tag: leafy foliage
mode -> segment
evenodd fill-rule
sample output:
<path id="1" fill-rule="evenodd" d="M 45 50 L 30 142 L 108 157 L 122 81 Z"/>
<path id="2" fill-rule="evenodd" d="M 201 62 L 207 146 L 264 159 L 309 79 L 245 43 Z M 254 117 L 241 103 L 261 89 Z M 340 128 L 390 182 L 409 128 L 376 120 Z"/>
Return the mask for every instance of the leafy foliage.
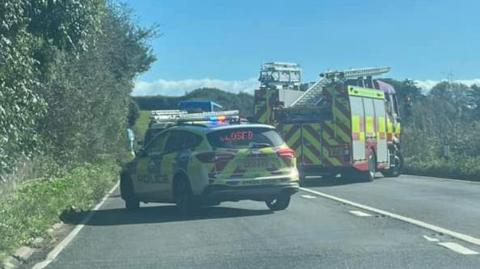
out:
<path id="1" fill-rule="evenodd" d="M 480 103 L 480 92 L 478 86 L 469 87 L 463 84 L 444 82 L 438 84 L 425 94 L 421 94 L 420 90 L 409 82 L 388 81 L 395 86 L 400 98 L 400 106 L 402 113 L 402 146 L 406 161 L 407 172 L 428 175 L 461 178 L 477 179 L 480 175 L 480 161 L 478 157 L 480 150 L 480 139 L 477 135 L 480 131 L 479 107 Z"/>
<path id="2" fill-rule="evenodd" d="M 155 59 L 146 41 L 155 34 L 155 29 L 138 27 L 131 20 L 129 11 L 124 7 L 102 0 L 47 1 L 43 0 L 6 0 L 0 3 L 0 176 L 11 172 L 19 158 L 43 155 L 50 155 L 62 166 L 73 167 L 78 163 L 92 159 L 99 154 L 115 152 L 122 148 L 125 129 L 127 125 L 128 105 L 134 77 L 147 69 Z"/>

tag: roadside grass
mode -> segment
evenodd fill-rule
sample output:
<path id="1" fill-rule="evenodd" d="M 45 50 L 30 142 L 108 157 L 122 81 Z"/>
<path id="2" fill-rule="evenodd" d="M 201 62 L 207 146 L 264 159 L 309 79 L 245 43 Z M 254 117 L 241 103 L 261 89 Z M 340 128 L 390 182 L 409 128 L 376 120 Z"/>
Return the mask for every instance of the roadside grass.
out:
<path id="1" fill-rule="evenodd" d="M 6 197 L 2 197 L 0 201 L 0 261 L 21 245 L 30 245 L 36 237 L 49 238 L 47 231 L 51 226 L 60 221 L 59 216 L 64 212 L 86 210 L 92 207 L 98 200 L 102 198 L 108 189 L 112 187 L 118 179 L 119 167 L 112 159 L 103 159 L 91 164 L 86 164 L 72 170 L 57 178 L 44 178 L 27 181 L 17 188 L 15 192 Z"/>
<path id="2" fill-rule="evenodd" d="M 143 141 L 145 133 L 148 127 L 150 114 L 150 111 L 141 110 L 140 113 L 140 115 L 135 124 L 133 128 L 136 136 L 136 140 L 139 141 Z"/>

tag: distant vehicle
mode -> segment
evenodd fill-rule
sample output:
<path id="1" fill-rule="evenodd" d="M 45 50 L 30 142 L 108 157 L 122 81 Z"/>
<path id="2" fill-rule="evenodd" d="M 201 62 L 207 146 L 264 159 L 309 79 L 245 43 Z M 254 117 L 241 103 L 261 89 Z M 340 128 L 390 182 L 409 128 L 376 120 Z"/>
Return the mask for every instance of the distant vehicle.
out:
<path id="1" fill-rule="evenodd" d="M 159 116 L 160 113 L 164 117 L 174 116 L 178 114 L 194 113 L 207 112 L 215 112 L 222 111 L 223 107 L 217 103 L 212 101 L 204 100 L 191 100 L 187 101 L 182 101 L 178 103 L 178 110 L 158 110 L 152 111 L 152 116 Z M 143 145 L 146 146 L 155 135 L 162 131 L 166 128 L 171 127 L 174 122 L 164 121 L 159 121 L 151 120 L 148 128 L 145 134 Z M 172 113 L 172 115 L 168 115 Z"/>
<path id="2" fill-rule="evenodd" d="M 373 180 L 377 170 L 388 176 L 399 176 L 403 161 L 400 149 L 400 121 L 395 91 L 393 87 L 384 82 L 372 79 L 372 76 L 388 72 L 390 68 L 371 68 L 342 71 L 334 71 L 323 73 L 320 80 L 303 88 L 298 80 L 275 80 L 276 76 L 267 76 L 263 65 L 260 78 L 261 86 L 255 93 L 255 114 L 257 122 L 274 125 L 290 147 L 296 151 L 302 183 L 309 176 L 323 175 L 332 177 L 338 174 L 348 177 L 360 178 L 369 181 Z M 269 73 L 281 73 L 284 78 L 298 77 L 299 71 L 298 67 L 290 64 L 288 69 L 283 64 L 268 63 Z"/>
<path id="3" fill-rule="evenodd" d="M 178 107 L 179 110 L 186 111 L 189 113 L 209 112 L 213 112 L 222 111 L 224 108 L 220 105 L 212 101 L 204 100 L 191 100 L 187 101 L 183 101 L 179 102 Z"/>
<path id="4" fill-rule="evenodd" d="M 238 111 L 198 113 L 189 114 L 178 111 L 170 113 L 162 111 L 154 115 L 155 124 L 172 124 L 160 132 L 139 152 L 134 160 L 127 164 L 121 174 L 121 196 L 125 201 L 127 209 L 134 209 L 139 207 L 140 202 L 174 202 L 182 213 L 187 214 L 200 205 L 215 205 L 225 201 L 253 200 L 264 201 L 271 210 L 282 210 L 288 207 L 291 195 L 297 192 L 299 176 L 294 151 L 288 147 L 273 126 L 261 124 L 239 124 Z"/>

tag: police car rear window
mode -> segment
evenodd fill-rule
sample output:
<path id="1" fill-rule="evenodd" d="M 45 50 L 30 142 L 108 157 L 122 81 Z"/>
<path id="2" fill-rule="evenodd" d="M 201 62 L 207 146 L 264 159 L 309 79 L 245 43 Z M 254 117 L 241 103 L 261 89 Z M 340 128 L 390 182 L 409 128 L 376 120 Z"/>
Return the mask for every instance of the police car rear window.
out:
<path id="1" fill-rule="evenodd" d="M 247 148 L 276 147 L 282 145 L 283 141 L 279 134 L 273 129 L 264 128 L 238 128 L 215 131 L 206 135 L 209 142 L 213 147 L 222 148 Z"/>

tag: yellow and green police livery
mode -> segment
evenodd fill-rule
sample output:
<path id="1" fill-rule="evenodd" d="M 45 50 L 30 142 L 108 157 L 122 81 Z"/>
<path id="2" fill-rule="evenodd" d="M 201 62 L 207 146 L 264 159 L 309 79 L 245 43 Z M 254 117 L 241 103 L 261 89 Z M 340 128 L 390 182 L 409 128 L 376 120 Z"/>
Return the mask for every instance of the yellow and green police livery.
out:
<path id="1" fill-rule="evenodd" d="M 197 123 L 193 122 L 188 124 L 178 124 L 159 133 L 138 153 L 136 158 L 125 167 L 121 175 L 121 195 L 128 209 L 139 208 L 139 202 L 174 202 L 182 213 L 186 213 L 201 205 L 215 205 L 225 201 L 253 200 L 262 201 L 272 210 L 282 210 L 288 207 L 291 195 L 298 191 L 298 175 L 294 151 L 288 147 L 277 132 L 272 126 L 260 124 L 222 124 L 218 122 Z"/>

